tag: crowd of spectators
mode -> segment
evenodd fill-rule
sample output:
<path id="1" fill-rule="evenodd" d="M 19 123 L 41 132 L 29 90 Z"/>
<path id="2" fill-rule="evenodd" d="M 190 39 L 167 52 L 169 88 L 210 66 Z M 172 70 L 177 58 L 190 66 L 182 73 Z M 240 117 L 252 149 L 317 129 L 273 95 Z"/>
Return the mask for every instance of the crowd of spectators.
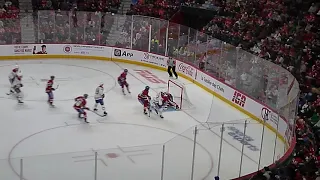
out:
<path id="1" fill-rule="evenodd" d="M 163 19 L 170 19 L 174 13 L 175 13 L 179 10 L 181 3 L 180 1 L 173 0 L 139 0 L 136 4 L 132 4 L 129 12 L 126 13 L 129 15 L 133 15 L 131 14 L 137 15 L 150 16 Z"/>
<path id="2" fill-rule="evenodd" d="M 75 10 L 79 11 L 100 12 L 110 12 L 113 8 L 117 9 L 119 8 L 121 3 L 120 0 L 69 0 L 65 1 L 61 0 L 32 0 L 33 8 L 35 10 L 57 10 L 66 11 Z"/>
<path id="3" fill-rule="evenodd" d="M 303 1 L 298 0 L 294 1 L 278 0 L 261 0 L 257 1 L 238 1 L 235 3 L 229 3 L 222 1 L 212 1 L 222 8 L 218 16 L 214 18 L 203 30 L 211 35 L 268 60 L 283 67 L 288 70 L 296 77 L 300 84 L 301 93 L 299 98 L 298 113 L 296 120 L 296 136 L 297 144 L 293 155 L 293 159 L 287 166 L 272 170 L 267 169 L 259 174 L 255 179 L 278 179 L 311 180 L 320 179 L 320 124 L 319 120 L 320 106 L 320 29 L 320 4 L 316 4 L 316 1 L 311 0 Z"/>
<path id="4" fill-rule="evenodd" d="M 14 0 L 10 1 L 5 1 L 5 3 L 0 5 L 0 44 L 9 44 L 20 43 L 21 41 L 20 16 L 19 18 L 19 2 Z"/>
<path id="5" fill-rule="evenodd" d="M 293 154 L 293 158 L 288 165 L 271 170 L 266 168 L 253 179 L 265 179 L 320 180 L 320 123 L 319 119 L 320 107 L 320 4 L 313 3 L 313 0 L 259 0 L 255 1 L 245 0 L 238 0 L 234 2 L 219 0 L 213 0 L 212 3 L 219 8 L 219 14 L 201 31 L 224 41 L 283 67 L 291 72 L 299 82 L 301 93 L 299 98 L 298 113 L 296 120 L 296 136 L 297 144 Z M 115 19 L 110 12 L 110 8 L 120 8 L 120 0 L 91 0 L 87 1 L 79 0 L 60 1 L 56 0 L 34 0 L 33 5 L 35 10 L 56 10 L 54 11 L 41 11 L 35 23 L 40 27 L 37 36 L 40 43 L 67 43 L 98 44 L 105 45 L 107 38 Z M 19 43 L 21 39 L 18 3 L 13 1 L 7 1 L 0 10 L 0 44 Z M 169 19 L 179 8 L 181 1 L 169 0 L 144 0 L 132 5 L 127 15 L 134 14 Z M 134 49 L 141 50 L 148 50 L 150 19 L 140 19 L 134 22 L 132 44 Z M 176 48 L 178 56 L 195 59 L 199 58 L 196 51 L 192 53 L 183 50 L 185 42 L 199 48 L 201 41 L 202 33 L 196 38 L 188 38 L 179 42 Z M 151 51 L 161 54 L 165 53 L 164 46 L 165 31 L 156 31 L 163 26 L 159 24 L 158 28 L 153 25 Z M 119 41 L 116 45 L 123 47 L 130 47 L 132 22 L 129 17 L 121 28 L 123 41 Z M 211 70 L 212 74 L 218 71 L 215 69 Z M 226 60 L 234 57 L 225 56 Z M 171 49 L 169 53 L 175 53 Z M 188 4 L 193 2 L 184 1 Z M 169 47 L 173 43 L 168 43 Z M 186 48 L 190 50 L 191 46 Z"/>

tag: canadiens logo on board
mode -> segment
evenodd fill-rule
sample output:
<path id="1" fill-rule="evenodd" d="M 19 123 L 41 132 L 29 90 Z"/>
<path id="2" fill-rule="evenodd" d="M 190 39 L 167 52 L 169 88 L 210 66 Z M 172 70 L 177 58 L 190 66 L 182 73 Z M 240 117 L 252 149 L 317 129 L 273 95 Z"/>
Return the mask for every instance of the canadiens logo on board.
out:
<path id="1" fill-rule="evenodd" d="M 72 52 L 72 47 L 69 45 L 67 45 L 63 47 L 63 51 L 66 53 L 68 53 Z"/>

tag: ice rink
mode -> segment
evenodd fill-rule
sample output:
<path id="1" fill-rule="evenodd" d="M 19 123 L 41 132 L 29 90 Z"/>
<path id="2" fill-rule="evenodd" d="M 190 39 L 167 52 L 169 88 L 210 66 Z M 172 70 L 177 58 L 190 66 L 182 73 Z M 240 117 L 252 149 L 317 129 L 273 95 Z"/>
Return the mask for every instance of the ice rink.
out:
<path id="1" fill-rule="evenodd" d="M 261 151 L 261 167 L 273 163 L 273 153 L 277 159 L 284 153 L 284 144 L 279 140 L 275 143 L 276 135 L 265 127 L 263 146 L 261 143 L 263 126 L 187 80 L 179 77 L 178 82 L 184 85 L 189 98 L 194 107 L 180 111 L 164 112 L 164 120 L 153 114 L 149 117 L 143 114 L 142 106 L 137 100 L 137 96 L 147 85 L 151 87 L 151 96 L 155 96 L 156 92 L 167 87 L 168 76 L 166 72 L 144 67 L 108 61 L 61 59 L 53 60 L 0 61 L 0 97 L 1 113 L 0 140 L 1 144 L 0 153 L 0 180 L 19 180 L 20 170 L 20 159 L 23 158 L 23 175 L 25 180 L 88 180 L 94 178 L 94 153 L 98 152 L 98 179 L 127 180 L 160 180 L 162 166 L 164 180 L 190 180 L 194 153 L 194 180 L 202 179 L 211 180 L 217 175 L 219 158 L 220 140 L 222 145 L 220 172 L 220 178 L 224 180 L 239 176 L 241 153 L 244 146 L 241 173 L 243 175 L 257 170 Z M 73 108 L 74 98 L 85 93 L 89 94 L 88 107 L 93 108 L 94 102 L 93 95 L 100 82 L 104 82 L 106 109 L 109 115 L 101 118 L 92 112 L 88 112 L 88 120 L 91 124 L 86 124 L 77 118 L 77 113 Z M 13 97 L 5 95 L 9 90 L 8 75 L 15 64 L 19 64 L 23 77 L 24 104 L 20 105 Z M 59 84 L 59 88 L 54 92 L 56 108 L 50 108 L 47 103 L 47 96 L 45 92 L 46 81 L 52 74 L 56 77 L 55 84 Z M 124 96 L 116 80 L 125 67 L 130 71 L 127 78 L 132 93 Z M 243 132 L 245 120 L 248 120 L 246 138 L 249 144 L 243 145 L 236 136 Z M 194 151 L 194 130 L 197 125 L 198 130 L 196 137 L 196 147 Z M 222 139 L 220 130 L 222 123 L 226 123 Z"/>

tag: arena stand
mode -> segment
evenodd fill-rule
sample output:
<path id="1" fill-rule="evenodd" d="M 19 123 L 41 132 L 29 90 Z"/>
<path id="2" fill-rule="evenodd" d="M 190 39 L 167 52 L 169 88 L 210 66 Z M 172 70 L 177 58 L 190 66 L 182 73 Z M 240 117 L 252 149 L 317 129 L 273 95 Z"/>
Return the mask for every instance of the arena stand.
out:
<path id="1" fill-rule="evenodd" d="M 0 14 L 0 44 L 9 44 L 20 43 L 21 41 L 21 31 L 20 27 L 19 8 L 19 2 L 14 0 L 12 1 L 7 1 L 3 4 L 1 5 Z"/>
<path id="2" fill-rule="evenodd" d="M 221 40 L 219 41 L 205 34 L 199 34 L 195 31 L 179 27 L 172 23 L 169 24 L 169 54 L 178 58 L 182 58 L 198 65 L 210 73 L 246 92 L 249 91 L 257 99 L 270 105 L 279 106 L 275 102 L 281 94 L 281 84 L 276 90 L 274 86 L 265 86 L 265 81 L 274 81 L 278 83 L 290 75 L 284 74 L 283 78 L 276 77 L 267 79 L 263 74 L 247 74 L 249 69 L 271 69 L 273 63 L 268 64 L 243 51 L 239 54 L 239 49 L 242 48 L 282 66 L 291 71 L 299 81 L 301 92 L 298 116 L 292 119 L 297 119 L 296 128 L 297 144 L 293 158 L 289 165 L 270 170 L 266 168 L 253 179 L 319 179 L 320 155 L 319 149 L 320 135 L 319 127 L 320 99 L 320 81 L 319 21 L 320 12 L 318 6 L 310 1 L 296 2 L 276 0 L 254 2 L 243 1 L 236 3 L 230 3 L 214 1 L 215 4 L 223 9 L 220 15 L 204 28 L 203 31 Z M 38 42 L 47 43 L 70 43 L 99 44 L 104 45 L 110 29 L 106 24 L 113 24 L 114 19 L 111 14 L 96 13 L 97 3 L 90 7 L 88 2 L 67 3 L 67 7 L 56 1 L 50 1 L 52 5 L 46 1 L 40 1 L 35 8 L 42 9 L 53 9 L 57 10 L 55 14 L 51 11 L 41 11 L 41 16 L 34 22 L 39 22 Z M 151 38 L 155 40 L 150 52 L 164 54 L 164 49 L 163 32 L 154 29 L 161 29 L 165 22 L 154 21 L 149 17 L 141 18 L 134 26 L 133 49 L 140 50 L 148 49 L 148 32 L 149 25 L 153 25 Z M 2 21 L 1 42 L 4 44 L 19 43 L 20 32 L 12 27 L 19 27 L 18 20 L 10 8 L 6 7 L 8 9 L 2 15 Z M 157 17 L 166 18 L 178 8 L 179 4 L 162 4 L 157 2 L 152 6 L 150 4 L 144 3 L 133 6 L 129 14 L 139 14 Z M 128 18 L 122 29 L 125 38 L 118 41 L 117 46 L 130 47 L 130 33 L 132 19 Z M 221 47 L 222 51 L 218 57 L 214 47 Z M 273 72 L 269 71 L 265 73 L 271 75 L 279 73 L 275 68 Z M 81 12 L 76 9 L 95 11 L 93 12 Z M 209 42 L 211 46 L 204 46 L 202 42 Z M 111 1 L 111 5 L 117 5 L 117 1 Z M 233 78 L 235 72 L 240 79 Z M 249 57 L 251 62 L 244 61 Z M 164 9 L 170 10 L 164 13 Z M 249 89 L 248 84 L 252 84 Z M 7 36 L 8 32 L 11 36 Z"/>
<path id="3" fill-rule="evenodd" d="M 137 15 L 150 16 L 163 19 L 170 19 L 174 13 L 176 13 L 179 9 L 182 2 L 178 1 L 168 0 L 170 1 L 152 0 L 144 0 L 146 1 L 140 0 L 135 5 L 131 5 L 131 7 L 130 11 L 126 14 L 131 15 Z"/>
<path id="4" fill-rule="evenodd" d="M 320 159 L 319 145 L 320 135 L 319 127 L 320 99 L 320 55 L 319 51 L 320 45 L 319 29 L 320 17 L 319 4 L 316 4 L 311 1 L 266 1 L 257 1 L 255 5 L 251 3 L 245 2 L 233 4 L 222 4 L 223 10 L 220 17 L 215 17 L 203 30 L 240 48 L 248 49 L 248 51 L 282 66 L 290 71 L 299 80 L 301 92 L 296 127 L 297 144 L 292 161 L 288 166 L 279 168 L 272 171 L 261 173 L 255 179 L 305 179 L 309 180 L 320 179 L 319 173 Z M 267 4 L 268 9 L 262 4 Z M 278 7 L 273 10 L 273 6 Z"/>

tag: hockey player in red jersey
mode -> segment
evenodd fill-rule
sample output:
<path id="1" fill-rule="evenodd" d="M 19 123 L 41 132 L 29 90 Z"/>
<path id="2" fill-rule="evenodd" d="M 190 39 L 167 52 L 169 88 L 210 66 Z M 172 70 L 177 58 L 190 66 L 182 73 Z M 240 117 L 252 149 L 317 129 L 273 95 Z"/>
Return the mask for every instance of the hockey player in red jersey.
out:
<path id="1" fill-rule="evenodd" d="M 167 92 L 161 92 L 157 95 L 160 96 L 161 96 L 163 102 L 161 103 L 169 107 L 171 107 L 175 109 L 179 109 L 179 106 L 174 102 L 172 94 L 171 94 Z"/>
<path id="2" fill-rule="evenodd" d="M 118 78 L 118 84 L 121 86 L 123 94 L 125 95 L 124 89 L 124 85 L 126 88 L 128 93 L 131 93 L 129 89 L 129 85 L 126 80 L 126 78 L 128 70 L 126 69 L 125 68 L 123 73 L 121 73 L 121 74 Z"/>
<path id="3" fill-rule="evenodd" d="M 168 110 L 168 108 L 175 109 L 175 110 L 180 108 L 179 107 L 173 100 L 173 97 L 170 93 L 166 92 L 159 92 L 156 97 L 151 102 L 151 106 L 160 117 L 163 118 L 162 112 L 166 110 Z"/>
<path id="4" fill-rule="evenodd" d="M 149 109 L 150 105 L 150 101 L 151 97 L 149 95 L 149 91 L 150 87 L 148 86 L 146 86 L 144 90 L 138 95 L 138 99 L 140 103 L 144 106 L 144 114 L 147 114 L 147 110 Z"/>
<path id="5" fill-rule="evenodd" d="M 53 76 L 51 76 L 47 83 L 46 88 L 45 90 L 48 95 L 48 99 L 47 101 L 51 106 L 55 106 L 53 104 L 54 95 L 53 97 L 53 91 L 56 89 L 54 88 L 53 87 L 55 77 Z"/>
<path id="6" fill-rule="evenodd" d="M 76 102 L 73 107 L 74 107 L 75 110 L 79 113 L 78 117 L 81 118 L 82 118 L 81 116 L 83 115 L 84 120 L 86 123 L 90 123 L 87 120 L 87 112 L 86 114 L 85 110 L 91 110 L 85 105 L 87 104 L 86 100 L 88 97 L 88 95 L 86 94 L 82 95 L 84 96 L 80 96 L 76 98 L 75 99 Z"/>

